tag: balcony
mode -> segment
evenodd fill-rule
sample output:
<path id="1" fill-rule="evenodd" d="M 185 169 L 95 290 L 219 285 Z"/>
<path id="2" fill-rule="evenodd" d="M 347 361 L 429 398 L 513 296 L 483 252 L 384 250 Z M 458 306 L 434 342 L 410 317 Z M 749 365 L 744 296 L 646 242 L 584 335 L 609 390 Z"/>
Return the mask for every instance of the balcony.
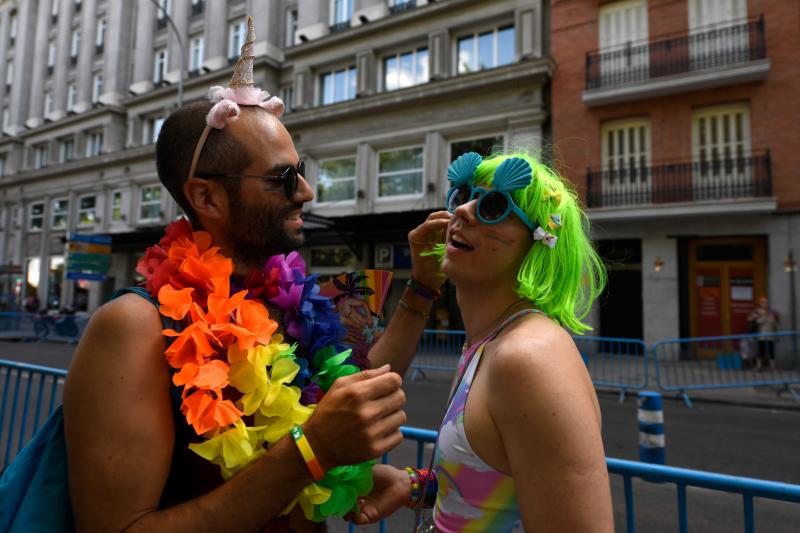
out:
<path id="1" fill-rule="evenodd" d="M 641 44 L 632 43 L 610 50 L 589 52 L 586 57 L 586 75 L 583 102 L 589 106 L 603 105 L 760 80 L 766 77 L 771 64 L 767 58 L 763 16 L 731 25 L 676 35 Z"/>
<path id="2" fill-rule="evenodd" d="M 728 158 L 714 158 L 703 161 L 684 161 L 668 162 L 647 166 L 631 166 L 614 169 L 588 169 L 587 174 L 587 208 L 628 207 L 661 204 L 763 198 L 772 197 L 771 164 L 769 150 L 757 155 Z"/>
<path id="3" fill-rule="evenodd" d="M 396 14 L 414 9 L 416 6 L 416 0 L 395 0 L 393 4 L 389 8 L 390 14 Z"/>

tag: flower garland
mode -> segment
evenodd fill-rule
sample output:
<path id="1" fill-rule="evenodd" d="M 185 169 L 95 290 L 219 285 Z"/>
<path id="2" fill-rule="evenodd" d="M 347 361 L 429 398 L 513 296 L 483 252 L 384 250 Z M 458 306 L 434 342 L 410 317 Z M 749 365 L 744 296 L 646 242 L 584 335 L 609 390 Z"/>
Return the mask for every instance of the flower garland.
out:
<path id="1" fill-rule="evenodd" d="M 240 283 L 233 279 L 233 260 L 222 255 L 207 232 L 193 231 L 188 221 L 181 219 L 169 225 L 159 244 L 149 248 L 136 267 L 145 280 L 145 289 L 160 301 L 160 313 L 183 324 L 182 330 L 166 329 L 161 333 L 173 339 L 164 354 L 174 371 L 173 383 L 182 389 L 182 413 L 202 442 L 190 444 L 188 448 L 220 468 L 223 479 L 228 479 L 265 452 L 267 448 L 288 434 L 293 425 L 306 423 L 318 403 L 337 378 L 362 370 L 342 343 L 344 332 L 331 300 L 320 295 L 315 276 L 306 276 L 303 259 L 295 252 L 270 258 L 261 271 L 255 270 Z M 357 498 L 372 490 L 371 461 L 356 465 L 331 468 L 323 479 L 306 487 L 283 513 L 288 513 L 298 502 L 308 520 L 321 521 L 330 516 L 342 516 L 357 509 Z M 282 310 L 285 335 L 297 341 L 291 344 L 277 331 L 278 323 L 271 319 L 263 299 Z"/>

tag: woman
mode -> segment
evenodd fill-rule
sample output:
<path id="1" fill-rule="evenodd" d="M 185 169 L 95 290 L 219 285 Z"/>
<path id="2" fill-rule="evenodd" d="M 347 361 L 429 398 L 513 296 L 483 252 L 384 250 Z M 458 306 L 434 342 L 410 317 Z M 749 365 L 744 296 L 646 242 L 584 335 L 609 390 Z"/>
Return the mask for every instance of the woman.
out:
<path id="1" fill-rule="evenodd" d="M 605 283 L 605 272 L 587 236 L 587 222 L 574 193 L 553 172 L 525 153 L 484 159 L 472 152 L 459 157 L 447 171 L 451 184 L 446 207 L 451 214 L 444 243 L 434 249 L 442 257 L 441 269 L 454 285 L 467 336 L 450 402 L 439 433 L 432 473 L 375 466 L 375 489 L 362 502 L 355 523 L 375 522 L 405 504 L 417 508 L 435 500 L 433 514 L 436 530 L 447 532 L 476 531 L 613 531 L 613 522 L 609 484 L 600 429 L 600 410 L 591 380 L 567 328 L 580 334 L 590 328 L 580 322 Z"/>
<path id="2" fill-rule="evenodd" d="M 760 371 L 769 369 L 774 371 L 775 347 L 775 337 L 768 334 L 774 333 L 778 330 L 779 314 L 769 307 L 768 297 L 762 296 L 758 298 L 758 306 L 751 313 L 747 320 L 754 325 L 755 332 L 768 335 L 759 336 L 757 341 L 758 347 L 758 355 L 756 361 L 756 371 Z"/>

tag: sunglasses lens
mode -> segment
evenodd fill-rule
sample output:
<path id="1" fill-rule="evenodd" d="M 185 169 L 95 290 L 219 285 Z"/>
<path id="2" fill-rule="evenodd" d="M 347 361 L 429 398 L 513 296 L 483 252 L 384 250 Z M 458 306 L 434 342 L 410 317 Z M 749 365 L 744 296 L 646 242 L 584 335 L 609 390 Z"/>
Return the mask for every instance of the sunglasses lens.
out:
<path id="1" fill-rule="evenodd" d="M 471 192 L 469 185 L 464 184 L 452 190 L 451 194 L 449 196 L 447 206 L 447 211 L 454 212 L 457 207 L 469 201 Z"/>
<path id="2" fill-rule="evenodd" d="M 297 167 L 288 167 L 286 171 L 282 174 L 283 178 L 285 194 L 289 199 L 293 198 L 297 190 L 298 178 L 299 175 L 305 176 L 305 165 L 304 161 L 300 161 Z"/>
<path id="3" fill-rule="evenodd" d="M 478 207 L 480 216 L 487 221 L 499 221 L 504 217 L 509 208 L 508 200 L 505 195 L 495 191 L 491 191 L 482 198 Z"/>

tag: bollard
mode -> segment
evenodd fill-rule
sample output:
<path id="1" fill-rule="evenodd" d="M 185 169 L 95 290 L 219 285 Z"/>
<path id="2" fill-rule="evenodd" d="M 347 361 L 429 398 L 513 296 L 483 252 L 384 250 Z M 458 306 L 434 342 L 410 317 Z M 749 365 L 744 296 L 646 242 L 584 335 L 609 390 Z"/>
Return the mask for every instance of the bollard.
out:
<path id="1" fill-rule="evenodd" d="M 643 391 L 638 394 L 639 455 L 642 462 L 665 465 L 665 440 L 663 418 L 663 402 L 662 397 L 658 392 L 648 391 Z"/>

